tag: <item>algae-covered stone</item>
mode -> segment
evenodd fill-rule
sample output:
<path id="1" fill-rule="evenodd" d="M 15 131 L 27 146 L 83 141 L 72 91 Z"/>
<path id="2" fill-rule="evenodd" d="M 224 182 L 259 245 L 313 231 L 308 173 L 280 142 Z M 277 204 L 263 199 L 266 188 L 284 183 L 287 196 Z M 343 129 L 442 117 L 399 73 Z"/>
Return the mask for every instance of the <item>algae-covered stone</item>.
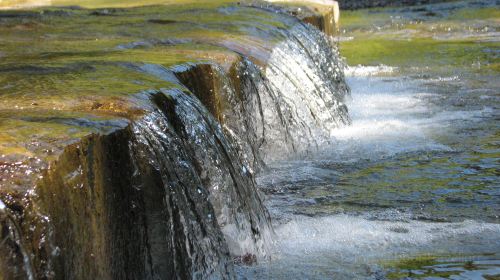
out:
<path id="1" fill-rule="evenodd" d="M 32 6 L 31 10 L 1 10 L 0 15 L 0 231 L 1 237 L 0 278 L 13 279 L 108 279 L 233 278 L 232 259 L 244 256 L 265 257 L 271 231 L 268 215 L 257 192 L 251 167 L 260 165 L 259 154 L 266 139 L 259 90 L 275 98 L 263 71 L 272 57 L 274 48 L 293 35 L 294 30 L 308 30 L 295 18 L 260 4 L 247 6 L 235 1 L 121 1 L 87 1 L 83 3 L 57 0 L 34 3 L 30 1 L 2 1 L 0 8 L 16 8 Z M 312 65 L 319 62 L 307 57 Z"/>

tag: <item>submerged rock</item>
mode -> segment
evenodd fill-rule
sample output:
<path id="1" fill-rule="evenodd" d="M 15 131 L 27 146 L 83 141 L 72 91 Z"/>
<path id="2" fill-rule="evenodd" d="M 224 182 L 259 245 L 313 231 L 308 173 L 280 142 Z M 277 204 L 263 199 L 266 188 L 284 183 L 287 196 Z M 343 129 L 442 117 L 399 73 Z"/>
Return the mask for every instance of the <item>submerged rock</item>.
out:
<path id="1" fill-rule="evenodd" d="M 256 186 L 253 173 L 268 162 L 286 154 L 304 155 L 314 150 L 318 143 L 328 138 L 331 128 L 350 122 L 343 101 L 347 91 L 337 50 L 323 33 L 287 14 L 268 8 L 244 6 L 237 3 L 212 3 L 92 10 L 67 8 L 72 13 L 62 13 L 66 8 L 35 10 L 33 17 L 2 16 L 0 11 L 0 32 L 6 35 L 0 72 L 0 191 L 1 277 L 8 279 L 108 279 L 233 278 L 233 263 L 236 259 L 249 264 L 266 257 L 273 240 L 269 217 Z M 32 21 L 30 30 L 17 28 L 28 18 Z M 32 38 L 39 38 L 35 47 Z"/>

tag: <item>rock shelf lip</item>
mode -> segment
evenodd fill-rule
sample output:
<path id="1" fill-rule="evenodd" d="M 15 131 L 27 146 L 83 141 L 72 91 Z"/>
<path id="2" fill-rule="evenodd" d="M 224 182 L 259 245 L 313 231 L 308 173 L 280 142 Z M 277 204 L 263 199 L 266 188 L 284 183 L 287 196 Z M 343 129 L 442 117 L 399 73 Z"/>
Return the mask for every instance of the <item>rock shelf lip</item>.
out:
<path id="1" fill-rule="evenodd" d="M 181 1 L 183 5 L 169 5 L 180 2 L 172 1 L 163 6 L 134 7 L 133 2 L 127 2 L 126 8 L 107 10 L 114 17 L 92 17 L 89 13 L 102 11 L 57 6 L 74 4 L 69 1 L 46 1 L 44 7 L 26 11 L 0 11 L 0 32 L 6 35 L 0 51 L 3 57 L 0 66 L 0 153 L 5 162 L 28 162 L 31 157 L 47 163 L 55 159 L 67 144 L 76 142 L 82 137 L 96 133 L 105 133 L 116 124 L 120 127 L 148 111 L 141 93 L 162 88 L 183 87 L 178 84 L 166 81 L 127 67 L 127 63 L 139 65 L 144 63 L 155 64 L 168 67 L 188 63 L 215 63 L 229 70 L 242 54 L 247 56 L 259 65 L 265 66 L 266 57 L 274 45 L 285 38 L 274 29 L 288 28 L 298 23 L 287 15 L 278 14 L 256 7 L 247 7 L 236 1 Z M 14 171 L 2 167 L 5 174 L 11 174 L 2 178 L 3 190 L 15 180 L 14 186 L 27 181 L 10 179 Z M 27 7 L 30 1 L 11 1 L 2 3 L 2 7 Z M 35 169 L 24 177 L 39 176 Z M 142 34 L 147 23 L 157 26 L 148 26 L 148 34 Z M 155 1 L 136 3 L 151 5 Z M 35 47 L 31 42 L 38 37 Z M 28 185 L 35 184 L 30 180 Z"/>

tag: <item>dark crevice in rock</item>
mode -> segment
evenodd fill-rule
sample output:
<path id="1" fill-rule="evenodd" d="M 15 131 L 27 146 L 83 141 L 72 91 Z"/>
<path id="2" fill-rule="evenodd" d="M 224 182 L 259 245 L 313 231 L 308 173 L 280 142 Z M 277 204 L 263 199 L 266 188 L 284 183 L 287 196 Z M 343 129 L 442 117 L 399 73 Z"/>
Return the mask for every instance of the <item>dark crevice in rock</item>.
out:
<path id="1" fill-rule="evenodd" d="M 455 0 L 354 0 L 356 1 L 348 0 L 337 0 L 341 9 L 347 9 L 351 10 L 356 9 L 360 9 L 377 7 L 398 6 L 403 6 L 420 5 L 436 3 L 442 2 L 453 1 Z"/>
<path id="2" fill-rule="evenodd" d="M 149 23 L 160 24 L 170 24 L 179 23 L 179 22 L 175 20 L 163 19 L 149 19 L 148 21 Z"/>
<path id="3" fill-rule="evenodd" d="M 2 209 L 0 209 L 0 252 L 3 256 L 0 260 L 0 269 L 3 279 L 33 279 L 33 267 L 31 260 L 24 247 L 22 237 L 22 231 L 18 224 L 16 217 L 12 214 L 10 209 L 6 208 L 2 202 Z"/>
<path id="4" fill-rule="evenodd" d="M 221 90 L 220 77 L 217 77 L 218 73 L 215 71 L 214 66 L 210 64 L 201 63 L 199 64 L 186 65 L 185 67 L 178 67 L 177 71 L 174 73 L 184 86 L 185 86 L 194 94 L 198 97 L 198 98 L 219 122 L 223 121 L 222 117 L 221 98 L 220 94 Z"/>

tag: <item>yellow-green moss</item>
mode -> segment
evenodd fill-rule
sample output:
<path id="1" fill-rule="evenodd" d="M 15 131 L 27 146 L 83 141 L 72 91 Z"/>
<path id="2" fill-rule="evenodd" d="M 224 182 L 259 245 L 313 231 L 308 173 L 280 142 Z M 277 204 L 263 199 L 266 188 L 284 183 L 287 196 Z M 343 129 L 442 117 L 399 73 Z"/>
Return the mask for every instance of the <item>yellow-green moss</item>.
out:
<path id="1" fill-rule="evenodd" d="M 433 70 L 466 69 L 473 71 L 498 73 L 498 65 L 499 59 L 495 51 L 500 45 L 496 40 L 491 40 L 491 26 L 498 25 L 499 11 L 494 8 L 474 8 L 462 7 L 443 15 L 425 16 L 425 10 L 418 15 L 417 11 L 410 15 L 405 13 L 397 13 L 390 9 L 374 9 L 342 12 L 341 27 L 352 40 L 345 40 L 340 43 L 342 55 L 346 57 L 348 63 L 352 65 L 374 65 L 383 64 L 402 67 L 419 67 Z"/>
<path id="2" fill-rule="evenodd" d="M 478 20 L 493 20 L 498 23 L 500 20 L 500 10 L 496 7 L 489 7 L 487 8 L 475 8 L 461 9 L 454 11 L 450 14 L 449 19 L 458 20 L 469 20 L 473 19 Z"/>

